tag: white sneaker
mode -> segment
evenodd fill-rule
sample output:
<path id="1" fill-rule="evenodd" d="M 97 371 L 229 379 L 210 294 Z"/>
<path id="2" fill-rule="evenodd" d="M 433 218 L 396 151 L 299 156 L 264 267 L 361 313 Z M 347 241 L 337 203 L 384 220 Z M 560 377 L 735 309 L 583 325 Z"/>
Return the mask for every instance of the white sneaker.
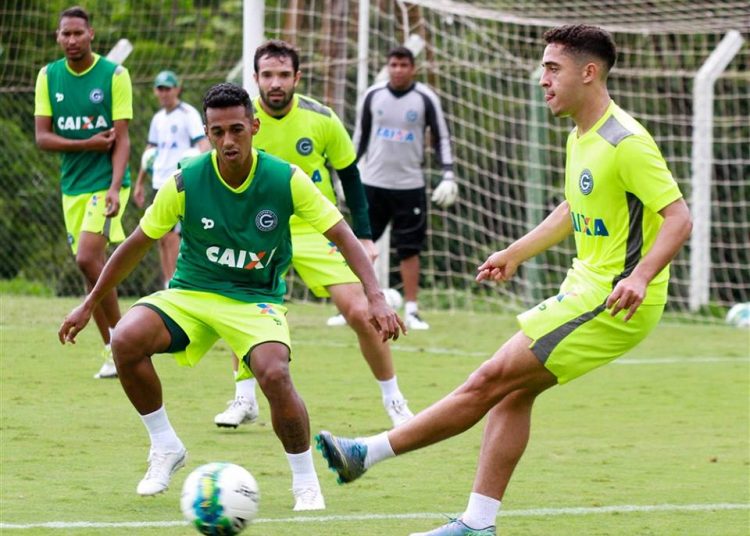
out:
<path id="1" fill-rule="evenodd" d="M 137 487 L 137 493 L 142 496 L 149 496 L 158 494 L 167 490 L 171 477 L 176 471 L 184 466 L 187 458 L 187 452 L 185 448 L 178 452 L 165 452 L 150 450 L 148 459 L 149 465 L 148 469 L 144 477 L 139 483 Z"/>
<path id="2" fill-rule="evenodd" d="M 428 323 L 421 319 L 418 313 L 414 313 L 410 314 L 405 314 L 405 324 L 408 330 L 428 330 L 430 327 Z"/>
<path id="3" fill-rule="evenodd" d="M 102 364 L 100 369 L 94 376 L 95 379 L 104 379 L 117 378 L 117 370 L 115 364 L 113 360 L 112 352 L 110 347 L 105 347 L 102 352 L 102 356 L 105 362 Z"/>
<path id="4" fill-rule="evenodd" d="M 386 411 L 392 422 L 394 428 L 395 428 L 411 419 L 415 415 L 409 410 L 406 399 L 401 398 L 393 399 L 384 404 Z"/>
<path id="5" fill-rule="evenodd" d="M 252 423 L 258 418 L 259 412 L 258 406 L 256 401 L 240 396 L 229 402 L 229 407 L 223 412 L 215 416 L 214 422 L 219 427 L 227 427 L 236 428 L 241 424 Z"/>
<path id="6" fill-rule="evenodd" d="M 345 318 L 342 314 L 338 314 L 327 319 L 326 325 L 330 327 L 338 327 L 347 325 L 347 322 Z"/>
<path id="7" fill-rule="evenodd" d="M 319 487 L 306 487 L 292 490 L 295 500 L 294 511 L 300 511 L 323 510 L 326 508 L 324 498 Z"/>

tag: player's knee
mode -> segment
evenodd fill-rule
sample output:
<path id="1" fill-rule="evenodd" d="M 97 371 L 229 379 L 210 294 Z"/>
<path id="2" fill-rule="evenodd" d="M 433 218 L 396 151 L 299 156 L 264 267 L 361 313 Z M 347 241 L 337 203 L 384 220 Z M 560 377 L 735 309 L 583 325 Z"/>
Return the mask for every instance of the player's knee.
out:
<path id="1" fill-rule="evenodd" d="M 76 263 L 79 269 L 90 282 L 95 283 L 101 273 L 103 266 L 102 260 L 97 256 L 89 254 L 80 251 L 76 256 Z"/>
<path id="2" fill-rule="evenodd" d="M 369 310 L 366 299 L 363 296 L 363 299 L 350 304 L 342 313 L 346 319 L 348 324 L 357 333 L 371 329 L 372 327 L 369 321 Z"/>
<path id="3" fill-rule="evenodd" d="M 266 396 L 269 397 L 288 391 L 292 388 L 291 378 L 288 365 L 280 360 L 276 361 L 266 362 L 261 366 L 255 366 L 253 369 L 254 374 L 261 388 Z"/>

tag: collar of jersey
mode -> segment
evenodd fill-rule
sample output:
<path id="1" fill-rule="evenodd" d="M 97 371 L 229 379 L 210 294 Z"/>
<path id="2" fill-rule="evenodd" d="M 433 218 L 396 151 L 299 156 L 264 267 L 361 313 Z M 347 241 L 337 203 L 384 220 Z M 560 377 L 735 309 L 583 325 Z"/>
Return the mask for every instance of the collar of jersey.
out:
<path id="1" fill-rule="evenodd" d="M 234 188 L 227 183 L 222 177 L 218 167 L 217 156 L 216 150 L 211 150 L 211 159 L 214 170 L 221 183 L 232 192 L 238 194 L 244 192 L 250 185 L 254 177 L 256 171 L 258 160 L 258 153 L 256 149 L 252 148 L 253 163 L 246 180 L 238 188 Z"/>
<path id="2" fill-rule="evenodd" d="M 596 122 L 586 133 L 581 136 L 577 136 L 577 126 L 576 129 L 576 141 L 580 141 L 588 138 L 591 133 L 596 133 L 598 130 L 604 123 L 614 112 L 616 106 L 613 100 L 610 99 L 609 105 L 605 111 L 602 115 Z"/>
<path id="3" fill-rule="evenodd" d="M 80 73 L 73 71 L 68 64 L 67 59 L 65 61 L 65 66 L 68 72 L 72 75 L 78 77 L 84 76 L 94 68 L 97 64 L 101 56 L 93 52 L 94 60 L 91 66 L 84 71 Z"/>

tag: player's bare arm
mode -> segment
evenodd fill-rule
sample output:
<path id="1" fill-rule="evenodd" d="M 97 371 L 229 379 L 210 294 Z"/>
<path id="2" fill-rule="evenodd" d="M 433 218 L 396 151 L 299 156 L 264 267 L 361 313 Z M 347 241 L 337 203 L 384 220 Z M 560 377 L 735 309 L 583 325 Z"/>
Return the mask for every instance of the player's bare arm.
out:
<path id="1" fill-rule="evenodd" d="M 401 318 L 387 304 L 378 283 L 372 264 L 360 242 L 355 236 L 351 229 L 345 221 L 341 220 L 323 234 L 329 239 L 334 242 L 362 284 L 368 300 L 372 324 L 381 334 L 384 341 L 391 339 L 395 340 L 399 337 L 400 331 L 406 333 L 406 329 Z"/>
<path id="2" fill-rule="evenodd" d="M 623 320 L 628 321 L 634 314 L 645 298 L 648 285 L 655 276 L 672 260 L 690 235 L 692 230 L 692 221 L 689 209 L 685 201 L 681 198 L 668 205 L 658 213 L 665 219 L 652 247 L 635 268 L 631 275 L 619 281 L 608 298 L 606 304 L 613 317 L 623 309 L 628 311 Z"/>
<path id="3" fill-rule="evenodd" d="M 568 202 L 563 200 L 538 226 L 505 249 L 494 253 L 478 268 L 477 281 L 487 280 L 502 281 L 507 281 L 514 275 L 519 265 L 526 260 L 546 250 L 562 241 L 573 232 Z"/>
<path id="4" fill-rule="evenodd" d="M 155 242 L 144 233 L 139 226 L 131 234 L 115 251 L 108 260 L 95 286 L 80 305 L 71 311 L 65 318 L 57 334 L 62 345 L 68 342 L 75 343 L 75 338 L 79 332 L 83 330 L 90 318 L 94 309 L 101 299 L 132 272 Z"/>
<path id="5" fill-rule="evenodd" d="M 85 151 L 104 152 L 109 152 L 115 141 L 115 129 L 113 128 L 98 133 L 87 139 L 71 139 L 65 138 L 54 133 L 52 126 L 52 117 L 46 116 L 35 116 L 35 138 L 37 146 L 42 150 L 56 152 L 81 152 Z"/>
<path id="6" fill-rule="evenodd" d="M 114 121 L 115 141 L 111 157 L 113 170 L 112 181 L 106 195 L 106 217 L 116 216 L 120 209 L 119 193 L 127 166 L 130 150 L 130 142 L 128 130 L 128 120 L 123 119 Z"/>

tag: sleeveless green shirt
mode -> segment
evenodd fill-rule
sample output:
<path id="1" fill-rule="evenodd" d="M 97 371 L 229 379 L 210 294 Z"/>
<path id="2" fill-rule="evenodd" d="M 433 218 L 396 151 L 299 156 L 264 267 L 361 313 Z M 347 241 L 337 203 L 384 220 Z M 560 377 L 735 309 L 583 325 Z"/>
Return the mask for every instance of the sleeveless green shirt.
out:
<path id="1" fill-rule="evenodd" d="M 185 209 L 182 224 L 182 239 L 175 273 L 169 287 L 212 292 L 244 302 L 261 302 L 282 303 L 286 288 L 284 277 L 290 264 L 292 251 L 289 219 L 294 210 L 291 189 L 292 167 L 285 162 L 259 150 L 256 170 L 249 186 L 242 192 L 232 191 L 217 174 L 209 152 L 192 159 L 176 174 L 178 192 L 184 189 Z"/>
<path id="2" fill-rule="evenodd" d="M 67 69 L 65 58 L 49 64 L 46 68 L 54 132 L 67 139 L 87 139 L 98 133 L 113 128 L 112 78 L 119 65 L 100 57 L 94 66 L 85 75 L 75 76 Z M 76 151 L 78 152 L 62 152 L 61 179 L 61 189 L 65 195 L 75 195 L 109 189 L 111 184 L 113 171 L 110 152 Z M 126 188 L 130 183 L 130 172 L 127 168 L 121 185 Z"/>

